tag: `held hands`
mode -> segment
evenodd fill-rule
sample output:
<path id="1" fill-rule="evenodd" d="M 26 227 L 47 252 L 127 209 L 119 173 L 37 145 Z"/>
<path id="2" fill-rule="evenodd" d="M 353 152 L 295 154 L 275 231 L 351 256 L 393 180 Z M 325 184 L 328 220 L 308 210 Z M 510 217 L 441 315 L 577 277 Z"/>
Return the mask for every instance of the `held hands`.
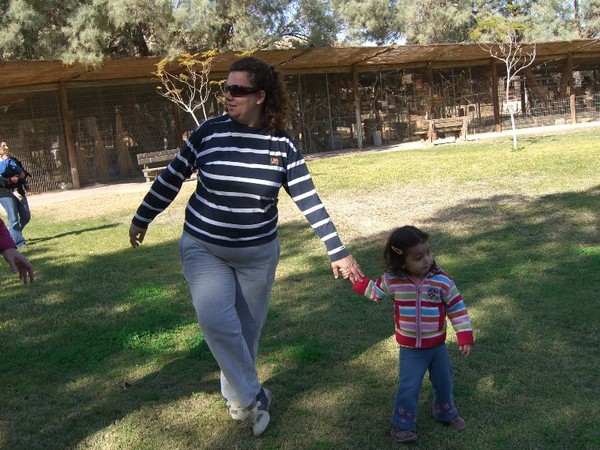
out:
<path id="1" fill-rule="evenodd" d="M 147 230 L 139 227 L 131 223 L 129 231 L 129 235 L 130 243 L 133 248 L 137 248 L 143 241 Z"/>
<path id="2" fill-rule="evenodd" d="M 355 259 L 350 255 L 342 259 L 332 262 L 331 265 L 335 279 L 338 279 L 340 271 L 344 279 L 349 279 L 353 283 L 360 281 L 364 278 L 364 274 Z"/>
<path id="3" fill-rule="evenodd" d="M 11 248 L 3 251 L 3 256 L 9 265 L 10 268 L 13 273 L 18 273 L 21 280 L 26 284 L 33 282 L 35 278 L 35 272 L 33 267 L 26 257 L 20 253 L 19 253 L 17 249 Z"/>

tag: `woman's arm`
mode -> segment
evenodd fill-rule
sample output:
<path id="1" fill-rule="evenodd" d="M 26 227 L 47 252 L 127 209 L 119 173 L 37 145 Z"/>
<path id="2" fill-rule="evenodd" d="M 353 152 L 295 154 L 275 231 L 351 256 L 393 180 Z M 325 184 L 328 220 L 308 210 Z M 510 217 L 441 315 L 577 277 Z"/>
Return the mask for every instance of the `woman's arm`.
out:
<path id="1" fill-rule="evenodd" d="M 364 275 L 359 265 L 342 242 L 336 228 L 318 194 L 307 166 L 300 152 L 290 139 L 287 152 L 285 189 L 307 220 L 319 238 L 325 245 L 331 261 L 331 265 L 334 276 L 337 280 L 340 271 L 343 277 L 353 282 L 363 279 Z"/>

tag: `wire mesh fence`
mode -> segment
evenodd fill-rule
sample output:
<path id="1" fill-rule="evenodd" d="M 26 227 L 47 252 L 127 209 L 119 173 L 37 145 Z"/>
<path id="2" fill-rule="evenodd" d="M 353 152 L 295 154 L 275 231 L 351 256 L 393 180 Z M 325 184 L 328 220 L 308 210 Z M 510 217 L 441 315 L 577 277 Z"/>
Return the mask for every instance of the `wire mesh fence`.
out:
<path id="1" fill-rule="evenodd" d="M 499 125 L 506 129 L 511 127 L 510 114 L 512 110 L 518 128 L 572 123 L 600 120 L 600 88 L 596 71 L 576 73 L 574 87 L 567 88 L 561 73 L 539 73 L 512 80 L 507 91 L 504 78 L 499 78 L 497 93 L 500 124 L 496 123 L 490 67 L 469 67 L 457 69 L 401 69 L 358 73 L 355 79 L 351 73 L 332 73 L 288 75 L 286 81 L 291 107 L 289 131 L 304 153 L 312 153 L 417 140 L 416 132 L 424 127 L 428 118 L 467 116 L 469 133 L 494 131 Z M 58 89 L 26 93 L 20 101 L 0 109 L 0 139 L 8 142 L 14 155 L 22 161 L 33 176 L 30 183 L 33 192 L 44 192 L 72 187 L 74 163 L 82 186 L 143 177 L 136 159 L 137 154 L 177 148 L 196 124 L 192 118 L 156 92 L 157 81 L 143 83 L 86 86 L 78 87 L 75 83 L 67 85 L 68 116 L 72 138 L 70 155 L 67 143 L 61 98 Z M 214 91 L 206 107 L 209 117 L 222 114 L 225 110 L 220 94 Z"/>

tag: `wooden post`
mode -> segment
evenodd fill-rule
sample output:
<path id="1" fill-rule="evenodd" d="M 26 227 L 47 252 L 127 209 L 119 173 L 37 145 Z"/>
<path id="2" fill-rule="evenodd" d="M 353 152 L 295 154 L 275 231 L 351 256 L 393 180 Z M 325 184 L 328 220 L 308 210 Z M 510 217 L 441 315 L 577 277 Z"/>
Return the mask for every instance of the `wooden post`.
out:
<path id="1" fill-rule="evenodd" d="M 571 121 L 572 125 L 577 123 L 576 105 L 575 89 L 574 84 L 573 74 L 572 55 L 570 52 L 567 57 L 568 84 L 570 99 Z"/>
<path id="2" fill-rule="evenodd" d="M 361 116 L 360 93 L 360 87 L 357 70 L 355 66 L 352 67 L 353 87 L 355 111 L 356 128 L 357 146 L 358 150 L 363 148 L 363 133 Z"/>
<path id="3" fill-rule="evenodd" d="M 429 62 L 427 67 L 428 71 L 428 76 L 429 86 L 428 90 L 429 102 L 429 118 L 430 120 L 434 118 L 434 114 L 433 85 L 433 73 L 432 64 L 433 63 Z"/>
<path id="4" fill-rule="evenodd" d="M 70 166 L 72 183 L 74 189 L 80 189 L 80 182 L 78 166 L 70 117 L 67 94 L 65 83 L 62 79 L 59 83 L 59 93 L 62 117 L 67 148 Z"/>
<path id="5" fill-rule="evenodd" d="M 496 132 L 501 132 L 502 130 L 499 102 L 498 93 L 498 80 L 497 73 L 496 60 L 492 58 L 491 63 L 491 90 L 493 109 L 495 129 Z"/>
<path id="6" fill-rule="evenodd" d="M 333 122 L 331 106 L 331 100 L 330 96 L 329 85 L 328 75 L 329 74 L 325 73 L 325 85 L 327 98 L 328 114 L 329 124 L 330 136 L 331 146 L 331 150 L 336 150 L 335 141 L 335 132 L 333 128 Z"/>

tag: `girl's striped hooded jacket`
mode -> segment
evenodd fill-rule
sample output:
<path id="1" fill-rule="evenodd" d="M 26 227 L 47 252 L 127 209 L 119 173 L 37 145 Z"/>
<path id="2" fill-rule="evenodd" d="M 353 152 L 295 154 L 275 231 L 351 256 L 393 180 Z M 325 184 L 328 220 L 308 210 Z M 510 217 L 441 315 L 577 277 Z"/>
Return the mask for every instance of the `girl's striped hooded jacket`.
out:
<path id="1" fill-rule="evenodd" d="M 446 317 L 448 317 L 456 333 L 459 345 L 474 344 L 473 332 L 467 309 L 454 282 L 439 266 L 435 265 L 420 284 L 416 284 L 407 274 L 394 274 L 387 272 L 381 277 L 376 280 L 370 280 L 366 278 L 354 284 L 353 289 L 376 302 L 386 299 L 394 299 L 395 328 L 396 341 L 402 346 L 414 348 L 430 348 L 445 342 L 446 338 Z"/>

